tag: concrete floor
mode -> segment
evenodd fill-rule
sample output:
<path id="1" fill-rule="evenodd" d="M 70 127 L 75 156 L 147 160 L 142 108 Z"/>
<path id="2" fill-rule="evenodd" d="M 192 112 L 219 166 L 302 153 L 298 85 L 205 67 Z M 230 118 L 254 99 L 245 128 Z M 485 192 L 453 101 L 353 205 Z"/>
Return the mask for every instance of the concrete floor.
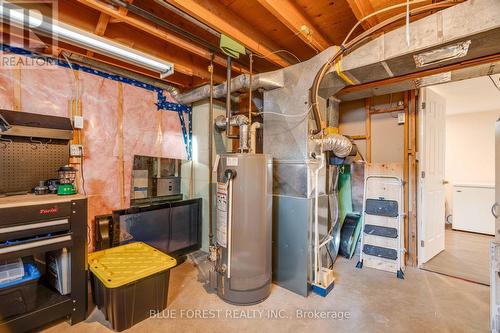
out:
<path id="1" fill-rule="evenodd" d="M 336 286 L 325 299 L 313 294 L 306 299 L 274 285 L 270 297 L 258 305 L 242 307 L 227 304 L 219 299 L 216 295 L 207 293 L 199 279 L 204 280 L 203 270 L 199 270 L 190 260 L 172 269 L 168 306 L 169 313 L 176 309 L 176 319 L 148 319 L 134 326 L 126 332 L 292 332 L 409 332 L 486 332 L 489 328 L 489 287 L 413 268 L 408 268 L 405 280 L 399 280 L 393 274 L 368 268 L 355 269 L 356 258 L 350 261 L 340 258 L 335 265 L 336 277 Z M 100 311 L 95 310 L 86 321 L 70 327 L 65 321 L 57 323 L 50 327 L 45 328 L 44 332 L 76 332 L 87 333 L 110 332 Z M 329 311 L 330 317 L 343 311 L 349 319 L 309 319 L 297 318 L 297 311 Z M 202 310 L 209 309 L 215 315 L 219 309 L 219 318 L 193 319 L 186 318 L 190 313 L 185 310 Z M 271 310 L 282 315 L 282 319 L 268 319 Z M 252 314 L 253 318 L 240 319 L 230 318 L 230 313 L 232 317 Z"/>
<path id="2" fill-rule="evenodd" d="M 443 274 L 487 285 L 490 285 L 490 269 L 489 256 L 490 242 L 494 240 L 494 236 L 485 235 L 468 232 L 458 231 L 447 228 L 445 234 L 445 250 L 423 265 L 424 269 Z"/>

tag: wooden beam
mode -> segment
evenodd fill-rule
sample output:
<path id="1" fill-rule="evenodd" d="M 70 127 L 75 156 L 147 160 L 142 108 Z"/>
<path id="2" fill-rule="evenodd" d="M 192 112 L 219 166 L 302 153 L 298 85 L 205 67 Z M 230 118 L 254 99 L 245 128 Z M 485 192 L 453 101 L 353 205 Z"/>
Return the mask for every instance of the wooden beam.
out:
<path id="1" fill-rule="evenodd" d="M 365 158 L 367 163 L 371 163 L 371 116 L 370 111 L 372 102 L 371 98 L 365 98 L 365 125 L 366 147 L 366 154 Z"/>
<path id="2" fill-rule="evenodd" d="M 373 7 L 370 2 L 371 1 L 365 0 L 346 0 L 356 18 L 359 20 L 363 19 L 366 16 L 373 13 L 375 11 Z M 361 25 L 365 30 L 370 28 L 374 26 L 379 23 L 379 22 L 376 16 L 374 16 L 361 23 Z"/>
<path id="3" fill-rule="evenodd" d="M 118 140 L 118 164 L 119 180 L 120 184 L 119 186 L 120 200 L 120 204 L 122 209 L 126 207 L 125 196 L 125 179 L 124 172 L 125 174 L 124 153 L 124 139 L 123 116 L 123 85 L 120 81 L 117 86 L 118 87 L 117 106 L 117 114 Z"/>
<path id="4" fill-rule="evenodd" d="M 22 111 L 22 99 L 21 97 L 22 91 L 21 72 L 22 74 L 20 62 L 16 60 L 16 64 L 12 71 L 13 87 L 13 109 L 16 111 Z"/>
<path id="5" fill-rule="evenodd" d="M 95 33 L 96 35 L 103 36 L 104 34 L 110 19 L 110 16 L 106 14 L 102 13 L 101 13 L 97 24 L 96 26 Z"/>
<path id="6" fill-rule="evenodd" d="M 349 137 L 353 140 L 366 140 L 366 135 L 348 135 L 348 137 Z"/>
<path id="7" fill-rule="evenodd" d="M 108 25 L 110 20 L 110 16 L 106 14 L 101 12 L 100 16 L 99 17 L 98 22 L 95 29 L 95 34 L 99 36 L 103 36 Z M 89 50 L 87 52 L 87 56 L 93 56 L 94 52 Z"/>
<path id="8" fill-rule="evenodd" d="M 403 199 L 404 203 L 403 205 L 404 209 L 404 248 L 406 249 L 405 254 L 404 261 L 406 265 L 408 259 L 409 237 L 409 109 L 408 111 L 409 105 L 409 99 L 408 92 L 404 92 L 404 112 L 405 116 L 404 127 L 404 138 L 403 159 L 404 157 L 403 166 L 403 177 L 404 195 Z"/>
<path id="9" fill-rule="evenodd" d="M 106 32 L 106 38 L 150 55 L 170 62 L 174 64 L 175 72 L 183 75 L 200 77 L 205 80 L 209 78 L 208 67 L 209 61 L 194 55 L 190 56 L 181 48 L 176 45 L 171 45 L 163 42 L 156 37 L 146 34 L 142 31 L 137 29 L 130 29 L 127 25 L 117 26 L 112 26 L 108 25 Z M 93 32 L 95 28 L 95 23 L 100 15 L 95 15 L 95 22 L 91 24 L 92 18 L 82 18 L 78 21 L 72 18 L 74 7 L 64 7 L 63 11 L 60 5 L 59 18 L 60 22 L 70 22 L 75 27 L 89 32 Z M 99 54 L 96 59 L 105 59 L 109 62 L 116 64 L 126 65 L 126 68 L 132 68 L 137 69 L 138 66 L 116 59 Z M 222 82 L 226 77 L 218 67 L 214 72 L 214 79 L 218 82 Z M 82 6 L 79 2 L 74 2 L 83 11 L 93 11 L 91 7 Z M 165 81 L 170 82 L 175 77 L 166 77 Z M 61 44 L 70 44 L 68 43 L 58 42 Z M 189 82 L 189 87 L 193 83 Z M 77 53 L 81 54 L 81 50 Z M 84 56 L 87 50 L 83 53 Z"/>
<path id="10" fill-rule="evenodd" d="M 99 55 L 94 55 L 90 57 L 86 55 L 86 51 L 82 48 L 72 45 L 66 43 L 60 42 L 57 48 L 51 47 L 47 49 L 48 52 L 42 54 L 59 58 L 62 51 L 72 53 L 98 61 L 110 65 L 126 70 L 150 77 L 159 80 L 158 74 L 154 72 L 145 69 L 138 66 L 128 64 Z M 198 85 L 204 84 L 204 82 L 193 82 L 193 79 L 197 79 L 197 77 L 189 77 L 183 74 L 174 73 L 174 75 L 166 77 L 163 81 L 184 88 L 192 88 L 195 84 Z M 25 38 L 18 30 L 10 31 L 7 26 L 7 29 L 3 29 L 0 34 L 0 38 L 4 38 L 4 40 L 13 36 L 19 38 L 19 41 L 27 41 L 32 39 Z M 49 41 L 42 36 L 42 42 L 49 43 Z M 222 78 L 217 82 L 223 82 Z M 41 41 L 37 40 L 35 41 L 39 42 Z M 189 78 L 189 81 L 185 80 Z"/>
<path id="11" fill-rule="evenodd" d="M 322 51 L 332 45 L 328 40 L 300 10 L 289 0 L 257 0 L 260 4 L 268 10 L 268 11 L 302 40 L 315 50 Z"/>
<path id="12" fill-rule="evenodd" d="M 494 62 L 500 61 L 500 53 L 497 54 L 464 61 L 459 63 L 426 70 L 396 77 L 375 81 L 362 84 L 344 87 L 336 96 L 341 96 L 345 94 L 374 88 L 382 86 L 411 80 L 442 73 L 471 67 Z"/>
<path id="13" fill-rule="evenodd" d="M 412 255 L 412 263 L 415 268 L 417 265 L 417 257 L 418 253 L 417 242 L 417 197 L 418 193 L 417 188 L 417 162 L 416 158 L 417 146 L 417 127 L 416 123 L 417 117 L 417 103 L 416 90 L 412 90 L 410 94 L 410 125 L 409 123 L 410 131 L 410 142 L 411 146 L 410 150 L 411 188 L 412 193 L 411 208 L 411 243 L 412 247 L 411 251 Z"/>
<path id="14" fill-rule="evenodd" d="M 403 111 L 405 110 L 405 106 L 403 105 L 399 106 L 398 104 L 398 106 L 381 109 L 371 108 L 370 110 L 370 114 L 377 114 L 390 113 L 398 111 Z"/>
<path id="15" fill-rule="evenodd" d="M 185 50 L 209 60 L 211 59 L 212 53 L 211 51 L 190 42 L 155 26 L 140 19 L 123 14 L 123 9 L 121 12 L 122 7 L 117 10 L 97 0 L 77 0 L 81 3 L 101 12 L 101 15 L 107 15 L 111 18 L 118 19 L 122 22 L 132 26 L 138 29 L 163 40 L 167 42 L 175 45 Z M 216 55 L 214 58 L 214 63 L 226 67 L 226 58 Z M 244 73 L 248 73 L 248 71 L 238 64 L 233 64 L 232 68 L 235 72 Z"/>
<path id="16" fill-rule="evenodd" d="M 243 20 L 239 18 L 222 4 L 217 1 L 203 0 L 165 0 L 169 3 L 190 15 L 210 26 L 214 29 L 236 40 L 244 45 L 253 52 L 265 56 L 270 61 L 282 67 L 290 66 L 290 62 L 273 52 L 279 49 L 267 36 L 259 32 Z M 245 13 L 240 14 L 245 15 Z"/>

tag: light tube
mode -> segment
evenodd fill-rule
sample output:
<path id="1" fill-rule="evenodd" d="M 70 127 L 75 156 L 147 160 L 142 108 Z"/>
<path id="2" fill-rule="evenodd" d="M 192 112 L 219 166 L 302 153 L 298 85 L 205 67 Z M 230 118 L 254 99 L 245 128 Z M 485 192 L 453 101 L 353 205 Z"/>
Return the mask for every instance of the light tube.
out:
<path id="1" fill-rule="evenodd" d="M 6 1 L 1 1 L 0 10 L 0 16 L 5 23 L 9 23 L 24 28 L 27 26 L 33 30 L 53 38 L 59 40 L 82 47 L 86 49 L 131 63 L 160 73 L 160 77 L 163 78 L 174 73 L 174 66 L 170 63 L 125 46 L 115 42 L 80 29 L 58 21 L 50 19 L 45 19 L 40 13 L 33 10 L 28 11 L 22 8 L 13 5 Z"/>

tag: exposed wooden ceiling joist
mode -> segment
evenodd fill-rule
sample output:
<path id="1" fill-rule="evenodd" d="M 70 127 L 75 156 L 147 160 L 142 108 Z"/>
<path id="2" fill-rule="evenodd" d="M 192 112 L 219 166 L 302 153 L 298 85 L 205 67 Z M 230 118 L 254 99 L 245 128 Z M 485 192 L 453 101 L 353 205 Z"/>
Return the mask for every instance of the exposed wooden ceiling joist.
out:
<path id="1" fill-rule="evenodd" d="M 258 2 L 277 18 L 281 22 L 291 30 L 295 34 L 300 37 L 303 41 L 314 49 L 321 51 L 332 45 L 314 25 L 309 18 L 308 18 L 289 0 L 258 0 Z"/>
<path id="2" fill-rule="evenodd" d="M 110 19 L 110 16 L 106 14 L 102 13 L 101 13 L 97 24 L 96 26 L 95 33 L 96 35 L 103 36 L 104 34 Z"/>
<path id="3" fill-rule="evenodd" d="M 409 80 L 413 80 L 421 78 L 446 72 L 449 72 L 466 68 L 500 61 L 500 54 L 496 54 L 494 55 L 486 56 L 453 64 L 435 68 L 391 78 L 356 85 L 348 86 L 342 89 L 338 94 L 340 97 L 346 94 L 369 89 L 376 89 L 381 86 L 398 83 Z"/>
<path id="4" fill-rule="evenodd" d="M 81 3 L 100 11 L 103 15 L 107 15 L 122 22 L 130 25 L 165 41 L 178 46 L 192 53 L 209 60 L 211 59 L 212 52 L 190 42 L 173 34 L 169 33 L 162 29 L 160 29 L 153 25 L 144 21 L 127 15 L 122 11 L 127 9 L 126 8 L 120 7 L 119 9 L 115 9 L 97 0 L 77 0 Z M 226 65 L 226 59 L 217 55 L 214 58 L 214 63 L 218 64 L 225 67 Z M 237 64 L 233 64 L 232 69 L 240 73 L 247 73 L 248 71 Z"/>
<path id="5" fill-rule="evenodd" d="M 214 29 L 231 37 L 240 42 L 253 52 L 266 56 L 268 60 L 282 67 L 290 66 L 290 62 L 273 52 L 279 49 L 275 44 L 264 35 L 255 29 L 248 23 L 241 19 L 217 1 L 201 0 L 164 0 L 208 25 Z"/>
<path id="6" fill-rule="evenodd" d="M 57 46 L 48 45 L 49 41 L 47 37 L 33 34 L 26 36 L 23 32 L 16 29 L 12 30 L 8 25 L 2 24 L 4 25 L 0 25 L 0 38 L 6 41 L 9 40 L 12 45 L 27 45 L 28 43 L 31 45 L 40 45 L 37 51 L 42 52 L 43 54 L 66 60 L 60 55 L 64 51 L 68 54 L 75 54 L 83 57 L 84 58 L 92 59 L 105 64 L 110 65 L 142 75 L 150 77 L 159 81 L 158 74 L 140 67 L 111 59 L 107 57 L 95 54 L 90 57 L 86 55 L 86 51 L 82 48 L 61 42 L 59 42 Z M 193 81 L 194 78 L 183 74 L 176 73 L 164 79 L 167 83 L 175 85 L 185 89 L 194 86 Z"/>
<path id="7" fill-rule="evenodd" d="M 366 16 L 373 13 L 375 11 L 370 1 L 364 0 L 347 0 L 347 4 L 348 3 L 356 18 L 359 20 L 363 19 Z M 365 29 L 368 29 L 374 26 L 379 23 L 379 22 L 376 16 L 369 18 L 360 25 Z"/>
<path id="8" fill-rule="evenodd" d="M 185 50 L 174 44 L 168 44 L 157 37 L 149 34 L 145 34 L 142 30 L 122 24 L 108 24 L 104 37 L 146 53 L 161 59 L 164 59 L 174 64 L 174 72 L 189 76 L 198 77 L 208 81 L 209 75 L 208 69 L 209 61 L 194 54 L 186 53 Z M 97 22 L 101 12 L 82 4 L 81 2 L 75 0 L 61 3 L 58 8 L 58 19 L 63 22 L 70 24 L 76 27 L 93 33 Z M 221 83 L 225 77 L 225 72 L 220 67 L 216 67 L 214 73 L 214 80 Z M 76 13 L 85 11 L 89 14 L 77 16 Z"/>
<path id="9" fill-rule="evenodd" d="M 101 13 L 99 17 L 99 19 L 95 29 L 95 34 L 99 36 L 103 36 L 108 25 L 110 21 L 110 16 L 104 13 Z M 91 56 L 94 54 L 91 50 L 87 51 L 87 56 Z"/>

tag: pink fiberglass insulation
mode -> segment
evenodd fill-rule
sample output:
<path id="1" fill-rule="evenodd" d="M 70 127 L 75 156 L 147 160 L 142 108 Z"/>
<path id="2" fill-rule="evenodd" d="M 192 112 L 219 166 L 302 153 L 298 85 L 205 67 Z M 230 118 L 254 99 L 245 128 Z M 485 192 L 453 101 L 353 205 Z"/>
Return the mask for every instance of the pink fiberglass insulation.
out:
<path id="1" fill-rule="evenodd" d="M 82 138 L 85 154 L 84 165 L 85 191 L 88 195 L 89 211 L 89 217 L 110 213 L 114 209 L 120 209 L 120 183 L 118 151 L 118 134 L 119 126 L 117 108 L 118 110 L 118 83 L 89 74 L 81 73 L 81 91 L 82 113 L 85 120 L 85 125 Z"/>
<path id="2" fill-rule="evenodd" d="M 70 116 L 69 102 L 74 95 L 75 87 L 75 78 L 72 72 L 59 66 L 51 65 L 52 66 L 31 67 L 21 68 L 21 80 L 22 84 L 21 93 L 21 99 L 22 111 L 33 113 L 66 117 Z"/>
<path id="3" fill-rule="evenodd" d="M 128 85 L 123 85 L 123 117 L 124 139 L 123 145 L 124 149 L 124 155 L 125 175 L 131 175 L 134 155 L 182 159 L 186 159 L 186 152 L 179 118 L 177 112 L 165 111 L 157 111 L 156 106 L 156 93 L 145 91 L 140 88 Z M 131 191 L 131 177 L 126 177 L 124 189 L 126 203 L 129 202 Z"/>
<path id="4" fill-rule="evenodd" d="M 85 155 L 83 167 L 86 193 L 89 201 L 89 235 L 93 235 L 93 219 L 95 215 L 109 214 L 114 210 L 128 207 L 130 200 L 132 167 L 134 155 L 140 155 L 169 158 L 186 159 L 186 152 L 180 122 L 177 112 L 169 111 L 158 111 L 156 107 L 156 93 L 126 84 L 121 83 L 83 72 L 78 72 L 78 86 L 85 126 L 82 132 L 82 141 Z M 20 93 L 21 111 L 49 115 L 69 117 L 69 104 L 75 93 L 75 77 L 71 70 L 61 67 L 40 68 L 22 67 L 16 76 L 13 72 L 17 69 L 2 67 L 0 71 L 0 108 L 12 109 L 14 105 L 15 78 L 20 77 Z M 118 92 L 120 83 L 123 88 L 122 114 L 119 113 Z M 123 149 L 123 166 L 120 157 L 121 142 Z M 89 249 L 93 250 L 93 242 L 90 238 Z M 122 179 L 119 170 L 123 167 L 124 174 Z M 83 190 L 81 185 L 79 189 L 82 194 Z"/>
<path id="5" fill-rule="evenodd" d="M 13 73 L 11 68 L 2 66 L 0 69 L 0 109 L 6 109 L 10 110 L 14 108 L 14 80 Z"/>

